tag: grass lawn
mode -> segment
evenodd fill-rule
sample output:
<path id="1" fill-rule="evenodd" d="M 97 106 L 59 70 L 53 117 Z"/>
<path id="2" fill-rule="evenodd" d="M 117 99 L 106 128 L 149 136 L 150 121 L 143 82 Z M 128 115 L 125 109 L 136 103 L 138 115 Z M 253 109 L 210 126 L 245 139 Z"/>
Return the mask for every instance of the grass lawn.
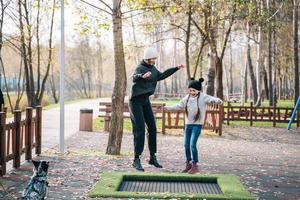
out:
<path id="1" fill-rule="evenodd" d="M 97 118 L 93 120 L 93 130 L 99 131 L 103 131 L 104 129 L 104 117 L 97 117 Z M 131 120 L 128 118 L 124 118 L 123 129 L 126 132 L 130 132 L 132 131 L 132 127 Z M 162 121 L 161 119 L 157 119 L 156 124 L 157 122 L 157 126 L 158 132 L 160 132 L 162 127 Z M 183 125 L 182 119 L 179 124 L 179 125 Z M 174 125 L 175 121 L 175 120 L 173 120 L 172 122 Z M 168 129 L 166 129 L 166 132 L 168 132 Z"/>
<path id="2" fill-rule="evenodd" d="M 58 103 L 52 103 L 54 104 L 50 104 L 44 107 L 43 106 L 43 110 L 45 110 L 59 107 L 61 105 Z M 81 99 L 69 100 L 65 101 L 65 105 L 66 105 L 79 102 L 86 100 L 89 100 L 85 98 L 86 99 Z"/>
<path id="3" fill-rule="evenodd" d="M 232 175 L 226 175 L 220 174 L 216 175 L 212 174 L 208 175 L 203 175 L 197 174 L 193 175 L 178 173 L 131 173 L 111 172 L 102 174 L 100 179 L 92 189 L 89 193 L 89 197 L 93 198 L 102 197 L 129 198 L 136 198 L 141 199 L 145 198 L 150 199 L 206 199 L 218 199 L 245 200 L 247 199 L 252 200 L 256 199 L 251 196 L 249 192 L 245 189 L 236 176 Z M 177 193 L 165 192 L 161 193 L 157 192 L 136 192 L 120 191 L 122 181 L 153 181 L 176 182 L 180 181 L 187 182 L 213 183 L 218 184 L 223 194 L 212 194 L 190 193 Z"/>
<path id="4" fill-rule="evenodd" d="M 278 100 L 277 105 L 275 106 L 280 107 L 286 107 L 293 108 L 294 106 L 294 101 L 292 100 Z M 262 106 L 269 107 L 269 102 L 267 101 L 263 101 L 262 104 Z M 240 103 L 231 103 L 232 106 L 240 106 Z M 247 106 L 250 106 L 250 102 L 248 102 L 243 105 Z M 229 104 L 226 102 L 223 104 L 226 106 Z"/>
<path id="5" fill-rule="evenodd" d="M 278 100 L 277 105 L 277 107 L 286 107 L 293 108 L 294 106 L 294 101 L 292 100 Z M 174 99 L 170 100 L 154 100 L 150 102 L 161 103 L 166 103 L 166 105 L 177 105 L 175 104 L 179 103 L 180 99 Z M 269 107 L 269 101 L 266 100 L 262 102 L 262 106 Z M 232 106 L 240 106 L 240 103 L 231 103 Z M 250 102 L 249 100 L 246 104 L 245 102 L 245 106 L 250 106 Z M 226 106 L 229 104 L 226 102 L 223 104 Z"/>
<path id="6" fill-rule="evenodd" d="M 238 126 L 245 127 L 250 126 L 250 122 L 240 121 L 231 121 L 229 126 Z M 273 126 L 273 122 L 253 122 L 253 127 L 271 127 Z M 288 124 L 289 123 L 276 123 L 276 127 L 283 128 L 287 128 Z M 296 128 L 296 123 L 293 123 L 292 126 L 292 128 Z M 226 122 L 223 123 L 226 124 Z"/>

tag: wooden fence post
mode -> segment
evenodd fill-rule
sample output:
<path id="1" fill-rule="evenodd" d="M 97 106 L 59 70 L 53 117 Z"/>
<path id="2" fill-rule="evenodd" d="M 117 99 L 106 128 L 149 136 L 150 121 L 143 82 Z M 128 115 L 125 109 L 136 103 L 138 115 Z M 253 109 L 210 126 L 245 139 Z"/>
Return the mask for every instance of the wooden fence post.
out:
<path id="1" fill-rule="evenodd" d="M 250 126 L 253 126 L 253 102 L 250 102 Z"/>
<path id="2" fill-rule="evenodd" d="M 4 112 L 0 112 L 0 163 L 1 167 L 0 174 L 2 176 L 6 174 L 6 113 Z"/>
<path id="3" fill-rule="evenodd" d="M 165 116 L 166 118 L 165 109 L 164 108 L 165 104 L 163 104 L 162 111 L 162 134 L 165 134 Z"/>
<path id="4" fill-rule="evenodd" d="M 14 168 L 18 168 L 20 167 L 21 151 L 21 146 L 20 148 L 21 142 L 21 111 L 19 110 L 15 110 L 14 113 L 14 118 L 15 130 L 15 134 L 14 132 L 15 137 L 13 137 L 15 141 L 14 142 L 14 153 L 13 166 Z"/>
<path id="5" fill-rule="evenodd" d="M 32 109 L 33 108 L 30 107 L 26 108 L 26 120 L 25 137 L 25 148 L 26 146 L 25 159 L 27 160 L 31 160 L 32 158 Z"/>
<path id="6" fill-rule="evenodd" d="M 274 104 L 273 109 L 273 127 L 277 126 L 276 125 L 276 104 Z"/>
<path id="7" fill-rule="evenodd" d="M 227 125 L 229 125 L 230 121 L 229 122 L 229 118 L 230 114 L 229 116 L 230 109 L 230 105 L 231 106 L 230 102 L 228 102 L 227 113 Z"/>
<path id="8" fill-rule="evenodd" d="M 224 113 L 224 109 L 223 105 L 219 105 L 219 136 L 222 136 L 222 126 Z"/>
<path id="9" fill-rule="evenodd" d="M 40 106 L 36 106 L 36 154 L 39 155 L 41 154 L 41 149 L 42 133 L 42 107 Z"/>

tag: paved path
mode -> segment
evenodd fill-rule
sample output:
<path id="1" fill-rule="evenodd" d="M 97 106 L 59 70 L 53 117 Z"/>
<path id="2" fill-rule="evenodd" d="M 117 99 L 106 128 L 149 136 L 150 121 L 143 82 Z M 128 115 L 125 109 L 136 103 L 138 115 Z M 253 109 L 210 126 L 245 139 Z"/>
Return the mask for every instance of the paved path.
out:
<path id="1" fill-rule="evenodd" d="M 97 117 L 99 113 L 99 104 L 100 100 L 105 100 L 103 99 L 91 99 L 65 105 L 65 140 L 71 136 L 79 130 L 79 126 L 80 110 L 84 108 L 93 109 L 93 118 Z M 42 144 L 43 150 L 49 149 L 54 147 L 59 144 L 60 131 L 60 108 L 59 107 L 50 109 L 46 110 L 43 110 L 42 134 Z"/>

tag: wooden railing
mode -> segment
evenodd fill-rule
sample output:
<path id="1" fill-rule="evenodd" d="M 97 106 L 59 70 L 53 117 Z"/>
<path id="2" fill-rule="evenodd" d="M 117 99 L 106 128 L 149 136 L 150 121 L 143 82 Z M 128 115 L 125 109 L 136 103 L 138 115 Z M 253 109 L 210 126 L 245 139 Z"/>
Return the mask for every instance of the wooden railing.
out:
<path id="1" fill-rule="evenodd" d="M 166 111 L 164 108 L 165 104 L 163 103 L 152 103 L 152 109 L 156 119 L 162 119 L 162 128 L 161 130 L 162 134 L 166 134 L 166 129 L 183 129 L 185 124 L 185 113 L 183 110 L 174 112 L 170 111 Z M 202 128 L 212 130 L 220 134 L 221 136 L 222 132 L 222 123 L 223 119 L 218 110 L 220 106 L 214 105 L 210 105 L 207 108 L 205 124 Z M 112 108 L 112 102 L 100 102 L 100 117 L 104 117 L 104 130 L 109 132 L 109 127 L 110 123 Z M 124 104 L 123 118 L 130 118 L 129 108 L 128 107 L 128 103 Z"/>
<path id="2" fill-rule="evenodd" d="M 252 102 L 249 106 L 232 106 L 229 102 L 227 106 L 221 106 L 212 104 L 207 106 L 207 110 L 204 124 L 203 129 L 207 129 L 212 130 L 222 136 L 222 123 L 226 121 L 228 126 L 231 121 L 248 121 L 251 127 L 254 122 L 272 122 L 272 124 L 275 128 L 276 123 L 288 123 L 292 114 L 293 108 L 275 107 L 255 107 Z M 162 119 L 162 128 L 161 132 L 164 134 L 166 133 L 166 129 L 183 129 L 185 124 L 185 113 L 183 110 L 174 112 L 164 110 L 163 108 L 165 104 L 152 104 L 153 111 L 155 115 L 156 119 Z M 111 112 L 111 102 L 100 102 L 100 112 L 105 113 L 100 115 L 105 118 L 105 131 L 109 131 L 109 127 Z M 130 117 L 128 109 L 128 105 L 129 104 L 125 103 L 124 114 L 123 112 L 124 117 Z M 300 112 L 298 112 L 296 122 L 298 128 L 300 124 Z"/>
<path id="3" fill-rule="evenodd" d="M 14 111 L 14 118 L 12 122 L 6 123 L 6 112 L 0 112 L 0 175 L 5 175 L 6 173 L 7 162 L 13 160 L 13 168 L 20 168 L 21 158 L 22 154 L 25 154 L 25 160 L 32 160 L 32 149 L 35 148 L 35 154 L 41 154 L 41 142 L 42 116 L 42 107 L 37 105 L 36 109 L 36 113 L 34 117 L 32 115 L 33 109 L 29 107 L 26 110 L 26 114 L 25 119 L 22 120 L 22 113 L 18 110 Z"/>
<path id="4" fill-rule="evenodd" d="M 251 127 L 253 124 L 253 122 L 271 122 L 274 128 L 276 125 L 276 123 L 288 123 L 292 114 L 293 110 L 293 108 L 281 107 L 257 107 L 253 106 L 253 103 L 250 104 L 250 106 L 232 106 L 229 102 L 228 105 L 224 107 L 224 121 L 226 121 L 228 126 L 229 125 L 231 121 L 248 121 Z M 299 127 L 300 121 L 300 115 L 299 110 L 297 116 L 296 120 L 297 127 Z"/>
<path id="5" fill-rule="evenodd" d="M 223 110 L 223 106 L 221 106 L 214 104 L 210 104 L 212 105 L 207 105 L 206 112 L 205 120 L 204 122 L 203 129 L 211 130 L 217 133 L 221 136 L 222 134 Z M 165 119 L 162 124 L 162 131 L 163 135 L 165 133 L 165 129 L 183 129 L 185 125 L 185 112 L 184 110 L 178 111 L 169 111 L 163 110 L 163 119 Z"/>
<path id="6" fill-rule="evenodd" d="M 99 109 L 100 115 L 98 116 L 103 117 L 104 117 L 104 129 L 105 131 L 109 131 L 110 126 L 110 122 L 112 109 L 112 103 L 110 102 L 100 102 L 100 107 Z M 165 104 L 161 103 L 153 103 L 152 105 L 152 109 L 155 117 L 159 119 L 162 118 L 162 114 L 161 113 L 163 108 Z M 130 113 L 128 103 L 124 103 L 123 116 L 125 118 L 130 118 Z"/>

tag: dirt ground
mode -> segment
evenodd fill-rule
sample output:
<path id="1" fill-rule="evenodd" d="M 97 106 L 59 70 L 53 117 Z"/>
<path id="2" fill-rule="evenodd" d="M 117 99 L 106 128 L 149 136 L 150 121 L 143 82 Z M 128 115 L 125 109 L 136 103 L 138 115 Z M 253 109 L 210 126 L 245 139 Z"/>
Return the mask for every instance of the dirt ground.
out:
<path id="1" fill-rule="evenodd" d="M 234 174 L 238 176 L 246 188 L 258 199 L 300 199 L 300 129 L 289 131 L 281 128 L 239 127 L 225 126 L 223 136 L 213 136 L 203 134 L 198 142 L 198 148 L 200 156 L 200 173 L 208 174 L 215 173 Z M 131 167 L 133 149 L 132 134 L 128 133 L 124 134 L 122 144 L 122 154 L 119 156 L 110 156 L 105 154 L 108 137 L 108 133 L 102 132 L 79 132 L 66 141 L 66 153 L 62 155 L 57 153 L 57 147 L 43 152 L 42 156 L 36 159 L 51 160 L 48 179 L 50 187 L 49 188 L 48 199 L 87 199 L 87 193 L 99 178 L 101 173 L 109 171 L 136 171 Z M 147 172 L 180 172 L 184 166 L 183 136 L 174 135 L 158 135 L 158 152 L 157 156 L 159 160 L 164 167 L 163 169 L 157 169 L 147 164 L 149 154 L 146 144 L 142 160 L 142 164 Z M 7 193 L 8 192 L 15 197 L 20 197 L 23 189 L 32 175 L 32 164 L 27 162 L 22 164 L 20 169 L 12 171 L 0 179 L 6 190 L 0 189 L 0 198 L 7 199 L 11 199 Z"/>

